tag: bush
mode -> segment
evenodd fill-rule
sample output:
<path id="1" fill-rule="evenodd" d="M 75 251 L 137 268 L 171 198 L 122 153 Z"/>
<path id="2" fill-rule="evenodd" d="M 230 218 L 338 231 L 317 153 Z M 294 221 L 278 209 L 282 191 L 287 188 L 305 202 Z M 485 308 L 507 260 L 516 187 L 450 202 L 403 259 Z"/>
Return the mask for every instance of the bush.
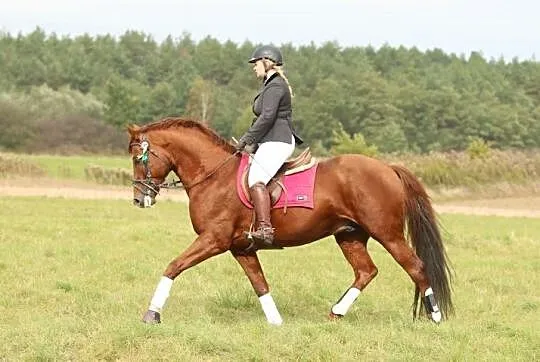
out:
<path id="1" fill-rule="evenodd" d="M 60 154 L 82 154 L 86 153 L 103 154 L 107 154 L 125 152 L 129 140 L 126 132 L 120 130 L 97 119 L 86 116 L 67 116 L 62 118 L 52 119 L 43 119 L 37 122 L 36 127 L 37 132 L 32 139 L 27 142 L 25 146 L 26 151 L 31 152 L 44 152 Z"/>
<path id="2" fill-rule="evenodd" d="M 341 126 L 339 129 L 333 131 L 333 141 L 334 145 L 330 150 L 333 155 L 344 154 L 349 153 L 362 154 L 368 156 L 373 156 L 377 155 L 378 151 L 376 146 L 369 146 L 366 142 L 364 136 L 360 133 L 355 133 L 352 138 Z"/>
<path id="3" fill-rule="evenodd" d="M 24 147 L 25 142 L 35 133 L 33 125 L 28 122 L 28 113 L 23 106 L 10 101 L 7 97 L 0 95 L 0 147 L 5 150 L 19 150 Z"/>
<path id="4" fill-rule="evenodd" d="M 397 158 L 387 159 L 388 162 L 399 163 L 409 168 L 428 186 L 435 187 L 477 186 L 501 183 L 522 184 L 530 182 L 537 182 L 540 177 L 540 153 L 532 151 L 527 152 L 521 151 L 504 151 L 492 150 L 487 153 L 481 153 L 483 157 L 471 157 L 469 152 L 434 153 L 427 155 L 404 155 Z"/>
<path id="5" fill-rule="evenodd" d="M 104 105 L 93 96 L 89 94 L 83 94 L 66 86 L 56 91 L 44 85 L 37 87 L 32 87 L 26 92 L 0 93 L 0 126 L 2 130 L 0 137 L 0 148 L 16 151 L 45 151 L 56 152 L 60 148 L 74 149 L 95 152 L 103 148 L 107 150 L 112 148 L 119 149 L 118 137 L 122 133 L 98 120 L 103 117 Z M 89 135 L 84 137 L 83 133 Z"/>
<path id="6" fill-rule="evenodd" d="M 477 137 L 471 137 L 466 151 L 470 158 L 473 159 L 477 158 L 484 159 L 488 157 L 491 151 L 491 144 L 487 142 L 481 138 Z"/>

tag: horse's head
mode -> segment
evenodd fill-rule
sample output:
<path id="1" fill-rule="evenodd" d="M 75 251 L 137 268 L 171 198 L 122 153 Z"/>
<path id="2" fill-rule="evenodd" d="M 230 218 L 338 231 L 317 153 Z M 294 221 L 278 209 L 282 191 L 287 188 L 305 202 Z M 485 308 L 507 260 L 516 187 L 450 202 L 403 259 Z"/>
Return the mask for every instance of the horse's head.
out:
<path id="1" fill-rule="evenodd" d="M 150 133 L 145 133 L 141 132 L 139 127 L 135 126 L 129 126 L 128 131 L 130 136 L 129 149 L 133 162 L 133 189 L 134 195 L 133 204 L 142 208 L 154 205 L 161 185 L 171 170 L 173 166 L 168 152 L 150 139 Z"/>

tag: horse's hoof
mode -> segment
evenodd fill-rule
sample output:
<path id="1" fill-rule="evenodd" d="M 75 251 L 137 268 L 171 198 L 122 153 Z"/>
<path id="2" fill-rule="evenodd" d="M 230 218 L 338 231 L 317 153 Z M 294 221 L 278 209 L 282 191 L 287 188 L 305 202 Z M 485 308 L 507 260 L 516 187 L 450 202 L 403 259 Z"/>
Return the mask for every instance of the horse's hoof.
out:
<path id="1" fill-rule="evenodd" d="M 161 323 L 160 314 L 159 312 L 151 311 L 153 310 L 148 310 L 143 317 L 142 321 L 147 324 L 157 324 Z"/>
<path id="2" fill-rule="evenodd" d="M 329 314 L 328 318 L 332 321 L 336 321 L 341 319 L 344 317 L 341 315 L 335 314 L 331 311 Z"/>
<path id="3" fill-rule="evenodd" d="M 438 312 L 433 312 L 431 313 L 431 317 L 432 321 L 436 324 L 440 324 L 440 323 L 442 319 L 442 315 L 440 311 L 436 311 Z"/>

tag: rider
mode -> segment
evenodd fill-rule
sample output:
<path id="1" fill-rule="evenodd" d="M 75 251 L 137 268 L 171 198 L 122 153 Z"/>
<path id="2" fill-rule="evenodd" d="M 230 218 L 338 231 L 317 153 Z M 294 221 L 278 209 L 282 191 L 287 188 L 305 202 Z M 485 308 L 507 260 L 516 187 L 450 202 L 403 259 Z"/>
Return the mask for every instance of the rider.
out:
<path id="1" fill-rule="evenodd" d="M 283 59 L 281 52 L 277 47 L 270 45 L 266 45 L 256 48 L 248 62 L 252 64 L 257 77 L 263 79 L 262 87 L 254 99 L 252 109 L 256 117 L 248 131 L 241 137 L 236 147 L 240 150 L 253 150 L 258 146 L 251 163 L 248 178 L 249 191 L 253 203 L 258 226 L 256 231 L 251 234 L 255 240 L 271 245 L 273 241 L 274 232 L 270 219 L 271 202 L 269 193 L 266 186 L 286 160 L 293 154 L 296 144 L 300 145 L 304 142 L 296 134 L 292 125 L 292 89 L 282 69 Z"/>

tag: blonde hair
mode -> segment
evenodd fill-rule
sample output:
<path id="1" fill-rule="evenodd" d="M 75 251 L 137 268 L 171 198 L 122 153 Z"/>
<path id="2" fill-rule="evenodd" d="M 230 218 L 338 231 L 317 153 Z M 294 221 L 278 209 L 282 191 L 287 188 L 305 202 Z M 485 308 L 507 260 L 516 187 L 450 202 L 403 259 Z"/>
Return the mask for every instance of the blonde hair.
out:
<path id="1" fill-rule="evenodd" d="M 264 59 L 264 62 L 266 71 L 273 69 L 274 70 L 284 79 L 288 87 L 290 92 L 291 98 L 294 97 L 293 91 L 288 79 L 284 73 L 283 67 L 277 65 L 272 61 L 268 59 Z"/>
<path id="2" fill-rule="evenodd" d="M 273 69 L 284 79 L 289 89 L 291 97 L 294 97 L 293 91 L 288 79 L 285 75 L 282 67 L 280 66 L 274 65 Z"/>

